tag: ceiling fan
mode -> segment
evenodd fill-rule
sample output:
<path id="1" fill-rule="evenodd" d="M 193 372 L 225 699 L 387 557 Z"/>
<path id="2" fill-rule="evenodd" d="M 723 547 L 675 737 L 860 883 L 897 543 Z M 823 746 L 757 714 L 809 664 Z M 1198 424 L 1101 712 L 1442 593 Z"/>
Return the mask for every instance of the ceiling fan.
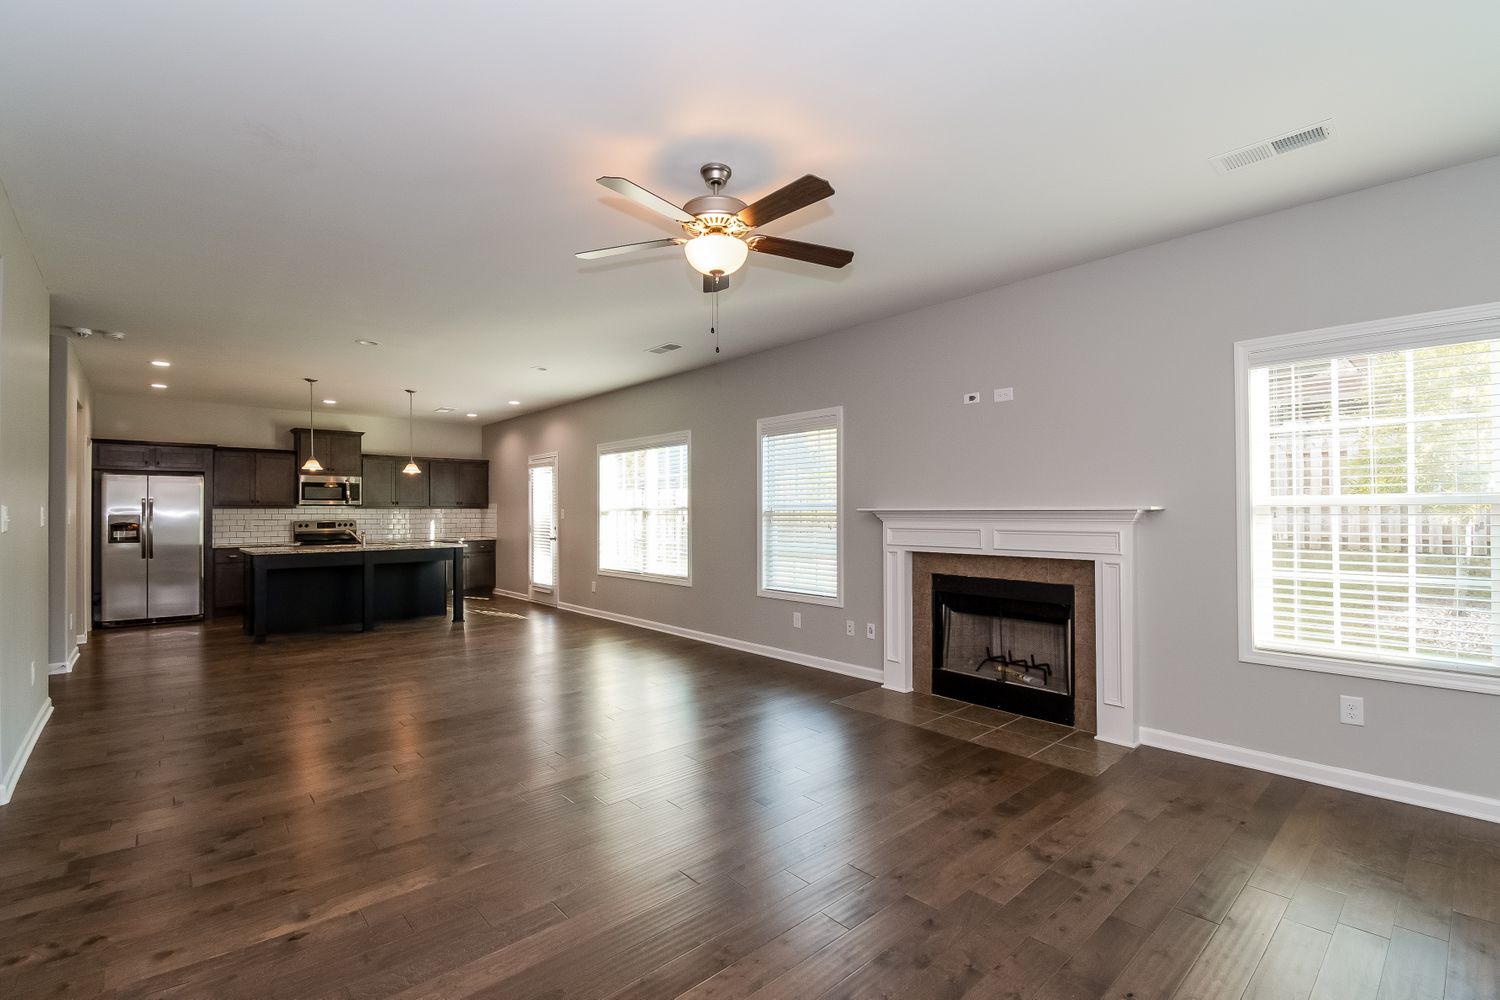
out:
<path id="1" fill-rule="evenodd" d="M 704 292 L 717 292 L 728 286 L 727 277 L 743 265 L 751 251 L 842 269 L 853 259 L 853 251 L 755 233 L 759 227 L 831 196 L 835 191 L 825 179 L 809 174 L 776 190 L 749 205 L 739 199 L 720 193 L 732 174 L 727 164 L 705 163 L 699 172 L 712 193 L 694 198 L 680 208 L 627 179 L 610 176 L 597 178 L 599 184 L 679 223 L 687 235 L 579 252 L 576 258 L 590 260 L 655 248 L 683 245 L 688 262 L 704 276 Z"/>

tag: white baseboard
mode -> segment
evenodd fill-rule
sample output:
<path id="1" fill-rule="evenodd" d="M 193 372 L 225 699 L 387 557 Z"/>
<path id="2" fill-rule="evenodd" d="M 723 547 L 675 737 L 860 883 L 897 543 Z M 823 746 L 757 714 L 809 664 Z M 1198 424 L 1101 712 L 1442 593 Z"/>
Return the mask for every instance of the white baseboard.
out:
<path id="1" fill-rule="evenodd" d="M 1285 776 L 1381 798 L 1500 823 L 1500 799 L 1342 768 L 1156 729 L 1141 727 L 1139 734 L 1141 744 Z"/>
<path id="2" fill-rule="evenodd" d="M 31 753 L 42 731 L 53 712 L 53 705 L 51 699 L 47 698 L 39 709 L 14 758 L 0 779 L 0 806 L 9 802 Z"/>
<path id="3" fill-rule="evenodd" d="M 70 652 L 68 657 L 65 662 L 55 663 L 49 663 L 48 668 L 50 675 L 59 675 L 71 673 L 80 655 L 80 649 L 75 646 Z"/>
<path id="4" fill-rule="evenodd" d="M 86 632 L 75 635 L 76 645 L 81 646 L 87 644 L 88 640 L 88 633 Z"/>
<path id="5" fill-rule="evenodd" d="M 882 670 L 748 641 L 569 603 L 558 602 L 558 609 L 686 638 L 736 650 L 869 681 L 881 682 L 885 676 Z M 495 588 L 494 594 L 522 600 L 531 600 L 527 595 Z"/>

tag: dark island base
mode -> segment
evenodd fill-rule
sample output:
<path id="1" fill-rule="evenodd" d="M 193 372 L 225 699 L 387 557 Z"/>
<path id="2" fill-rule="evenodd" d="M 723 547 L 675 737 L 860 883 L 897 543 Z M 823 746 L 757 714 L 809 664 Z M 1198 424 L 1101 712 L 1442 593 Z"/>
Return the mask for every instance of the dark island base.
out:
<path id="1" fill-rule="evenodd" d="M 247 553 L 245 571 L 244 631 L 261 644 L 268 634 L 320 630 L 373 629 L 378 622 L 444 614 L 452 599 L 453 621 L 463 621 L 463 548 L 443 548 L 262 554 Z M 447 578 L 452 571 L 451 591 Z"/>

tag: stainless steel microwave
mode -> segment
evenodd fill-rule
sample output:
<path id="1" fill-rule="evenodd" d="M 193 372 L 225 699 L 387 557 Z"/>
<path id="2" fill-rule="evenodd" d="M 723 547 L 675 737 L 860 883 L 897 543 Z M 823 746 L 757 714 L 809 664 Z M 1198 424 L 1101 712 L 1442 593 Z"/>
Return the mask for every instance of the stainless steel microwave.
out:
<path id="1" fill-rule="evenodd" d="M 300 475 L 299 480 L 298 504 L 306 506 L 312 505 L 323 506 L 361 506 L 361 476 Z"/>

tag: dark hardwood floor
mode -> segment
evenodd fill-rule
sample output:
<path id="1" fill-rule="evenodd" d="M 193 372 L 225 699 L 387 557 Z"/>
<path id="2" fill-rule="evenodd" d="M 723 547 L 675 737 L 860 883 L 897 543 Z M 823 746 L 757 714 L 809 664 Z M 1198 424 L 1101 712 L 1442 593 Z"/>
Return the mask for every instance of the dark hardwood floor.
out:
<path id="1" fill-rule="evenodd" d="M 833 703 L 870 684 L 543 608 L 498 601 L 492 607 L 528 617 L 406 622 L 366 635 L 280 637 L 255 648 L 235 623 L 96 633 L 73 675 L 51 680 L 56 709 L 10 806 L 0 808 L 0 997 L 330 998 L 398 997 L 599 998 L 1130 998 L 1494 998 L 1500 995 L 1500 827 L 1163 752 L 1137 749 L 1095 778 Z"/>

